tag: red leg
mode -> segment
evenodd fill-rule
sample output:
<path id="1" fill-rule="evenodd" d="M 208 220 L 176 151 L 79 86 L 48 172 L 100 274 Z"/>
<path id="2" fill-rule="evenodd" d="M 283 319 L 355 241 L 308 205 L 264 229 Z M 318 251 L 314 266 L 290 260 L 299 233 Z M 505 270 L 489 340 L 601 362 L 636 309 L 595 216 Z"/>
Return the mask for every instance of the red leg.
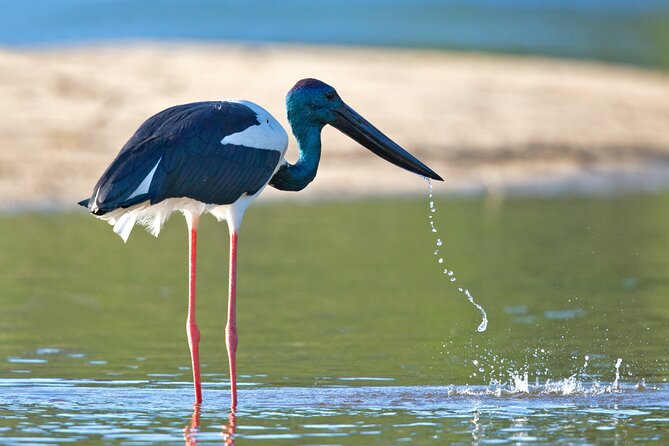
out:
<path id="1" fill-rule="evenodd" d="M 236 409 L 237 402 L 236 363 L 236 353 L 238 341 L 236 323 L 236 281 L 237 259 L 237 232 L 232 230 L 230 238 L 230 261 L 229 284 L 228 317 L 226 328 L 226 344 L 228 352 L 230 373 L 231 397 L 231 409 L 233 413 Z"/>
<path id="2" fill-rule="evenodd" d="M 199 351 L 200 331 L 197 325 L 195 316 L 196 296 L 196 255 L 197 229 L 199 220 L 199 216 L 191 215 L 186 216 L 190 232 L 189 245 L 189 294 L 188 315 L 186 325 L 187 336 L 191 354 L 195 396 L 195 400 L 196 404 L 200 404 L 202 400 L 200 372 Z"/>

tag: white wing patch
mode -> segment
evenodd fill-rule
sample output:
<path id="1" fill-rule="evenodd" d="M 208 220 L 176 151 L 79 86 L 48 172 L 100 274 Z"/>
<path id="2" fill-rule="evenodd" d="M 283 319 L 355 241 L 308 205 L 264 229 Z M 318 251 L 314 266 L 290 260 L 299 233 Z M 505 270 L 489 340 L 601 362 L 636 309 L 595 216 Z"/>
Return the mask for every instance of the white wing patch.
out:
<path id="1" fill-rule="evenodd" d="M 221 141 L 221 144 L 232 144 L 261 149 L 278 151 L 283 154 L 287 148 L 288 142 L 288 136 L 285 131 L 276 119 L 268 112 L 258 105 L 248 101 L 242 100 L 229 101 L 239 103 L 246 106 L 256 113 L 258 124 L 251 126 L 240 132 L 225 136 Z"/>
<path id="2" fill-rule="evenodd" d="M 148 193 L 149 191 L 152 180 L 158 166 L 162 159 L 162 156 L 153 168 L 140 184 L 138 187 L 127 199 L 130 199 L 140 195 Z"/>

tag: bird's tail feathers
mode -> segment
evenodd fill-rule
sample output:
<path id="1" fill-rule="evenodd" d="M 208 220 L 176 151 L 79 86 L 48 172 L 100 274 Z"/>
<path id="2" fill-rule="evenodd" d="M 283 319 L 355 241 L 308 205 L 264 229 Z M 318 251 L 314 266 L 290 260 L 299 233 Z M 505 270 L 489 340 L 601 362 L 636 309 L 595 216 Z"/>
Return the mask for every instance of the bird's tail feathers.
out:
<path id="1" fill-rule="evenodd" d="M 117 234 L 123 239 L 124 243 L 128 240 L 130 234 L 136 222 L 137 218 L 137 212 L 130 212 L 122 215 L 113 223 L 113 231 Z"/>
<path id="2" fill-rule="evenodd" d="M 158 236 L 164 223 L 171 213 L 159 212 L 164 209 L 158 209 L 158 213 L 155 209 L 147 208 L 149 209 L 138 208 L 120 215 L 114 222 L 110 221 L 113 225 L 113 229 L 126 243 L 135 224 L 139 224 L 145 227 L 150 234 L 156 237 Z"/>
<path id="3" fill-rule="evenodd" d="M 95 216 L 106 221 L 113 226 L 113 231 L 121 237 L 126 243 L 135 224 L 143 225 L 152 236 L 158 236 L 164 224 L 175 210 L 182 210 L 186 209 L 190 210 L 198 215 L 200 215 L 208 210 L 208 205 L 183 198 L 169 198 L 152 206 L 148 200 L 128 208 L 120 208 Z"/>

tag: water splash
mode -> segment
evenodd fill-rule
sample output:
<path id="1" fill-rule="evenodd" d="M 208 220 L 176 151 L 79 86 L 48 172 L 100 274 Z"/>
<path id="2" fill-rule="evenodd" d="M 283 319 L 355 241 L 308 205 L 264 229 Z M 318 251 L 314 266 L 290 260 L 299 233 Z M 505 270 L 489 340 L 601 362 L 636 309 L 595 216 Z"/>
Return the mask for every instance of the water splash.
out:
<path id="1" fill-rule="evenodd" d="M 461 286 L 458 286 L 458 291 L 464 294 L 472 305 L 474 305 L 481 313 L 482 317 L 482 321 L 477 328 L 477 332 L 483 332 L 487 329 L 488 319 L 484 308 L 475 301 L 469 290 Z M 431 232 L 436 234 L 438 232 L 434 222 L 434 214 L 436 213 L 436 209 L 433 198 L 433 188 L 431 180 L 429 178 L 425 178 L 428 186 L 429 206 L 429 221 Z M 437 236 L 436 243 L 437 250 L 436 248 L 433 252 L 439 265 L 443 267 L 445 263 L 444 258 L 440 256 L 440 249 L 443 245 L 443 241 Z M 456 282 L 457 280 L 452 269 L 443 268 L 443 274 L 447 276 L 452 283 Z"/>
<path id="2" fill-rule="evenodd" d="M 531 395 L 547 395 L 562 396 L 614 394 L 626 391 L 621 382 L 620 371 L 622 359 L 618 358 L 615 364 L 615 381 L 607 383 L 598 381 L 597 377 L 586 372 L 592 357 L 588 355 L 583 356 L 583 365 L 577 367 L 566 377 L 555 376 L 546 365 L 546 361 L 550 359 L 551 352 L 541 348 L 536 348 L 524 362 L 517 363 L 512 359 L 502 357 L 489 350 L 480 350 L 478 344 L 472 347 L 480 351 L 475 359 L 466 361 L 474 366 L 474 370 L 470 373 L 469 378 L 477 378 L 480 374 L 486 385 L 476 387 L 482 392 L 499 396 L 524 394 Z M 641 381 L 635 386 L 628 386 L 627 390 L 633 389 L 641 392 L 646 389 L 645 382 Z M 571 360 L 579 360 L 575 355 Z"/>
<path id="3" fill-rule="evenodd" d="M 620 388 L 620 367 L 622 363 L 622 358 L 618 358 L 615 364 L 615 379 L 612 385 L 613 389 L 615 390 L 619 390 Z"/>
<path id="4" fill-rule="evenodd" d="M 608 385 L 605 383 L 601 383 L 596 379 L 585 374 L 585 369 L 588 364 L 588 356 L 586 356 L 584 366 L 577 372 L 566 378 L 554 380 L 548 379 L 542 382 L 537 378 L 535 385 L 530 385 L 528 377 L 529 373 L 526 368 L 522 374 L 518 372 L 511 372 L 508 381 L 508 386 L 498 382 L 490 383 L 510 393 L 523 393 L 543 395 L 594 395 L 615 393 L 619 393 L 623 391 L 620 379 L 619 369 L 623 359 L 618 358 L 615 364 L 616 376 L 614 381 Z M 630 389 L 643 390 L 644 384 L 640 383 Z"/>

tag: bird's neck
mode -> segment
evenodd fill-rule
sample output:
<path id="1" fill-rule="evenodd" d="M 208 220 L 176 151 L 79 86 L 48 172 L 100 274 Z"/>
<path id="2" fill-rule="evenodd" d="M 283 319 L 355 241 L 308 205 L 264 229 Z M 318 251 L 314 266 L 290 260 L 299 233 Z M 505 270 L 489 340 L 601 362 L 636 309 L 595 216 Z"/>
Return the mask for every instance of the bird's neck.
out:
<path id="1" fill-rule="evenodd" d="M 295 164 L 291 164 L 287 163 L 279 168 L 270 181 L 270 185 L 280 190 L 293 191 L 298 191 L 304 189 L 316 176 L 321 154 L 321 135 L 322 125 L 314 124 L 296 125 L 289 118 L 293 132 L 298 142 L 299 154 L 299 158 Z"/>

